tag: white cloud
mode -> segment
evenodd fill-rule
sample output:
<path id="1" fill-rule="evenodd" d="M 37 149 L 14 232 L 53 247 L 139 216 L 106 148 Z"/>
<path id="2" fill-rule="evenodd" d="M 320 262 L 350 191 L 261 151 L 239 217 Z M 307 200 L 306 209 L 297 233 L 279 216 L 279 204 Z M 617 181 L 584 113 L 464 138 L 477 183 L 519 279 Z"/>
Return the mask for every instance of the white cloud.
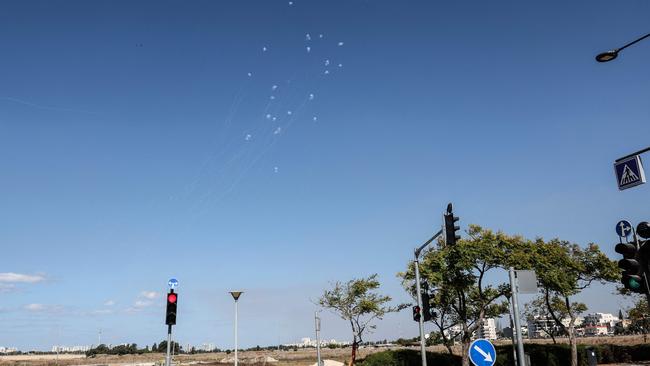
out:
<path id="1" fill-rule="evenodd" d="M 153 304 L 151 301 L 145 300 L 136 300 L 134 304 L 134 307 L 138 308 L 142 308 L 150 306 Z"/>
<path id="2" fill-rule="evenodd" d="M 15 285 L 14 284 L 10 284 L 0 283 L 0 293 L 6 293 L 13 292 L 17 290 Z"/>
<path id="3" fill-rule="evenodd" d="M 63 311 L 64 310 L 63 306 L 59 305 L 50 305 L 35 303 L 31 303 L 33 304 L 28 304 L 23 306 L 23 309 L 31 312 L 38 313 L 59 313 Z"/>
<path id="4" fill-rule="evenodd" d="M 99 310 L 95 310 L 90 313 L 92 315 L 106 315 L 114 313 L 114 310 L 110 309 L 103 309 Z"/>
<path id="5" fill-rule="evenodd" d="M 140 294 L 141 297 L 151 300 L 158 298 L 160 295 L 160 293 L 153 291 L 142 291 Z"/>
<path id="6" fill-rule="evenodd" d="M 0 282 L 7 283 L 35 283 L 44 281 L 45 277 L 41 275 L 31 275 L 15 273 L 11 272 L 5 273 L 0 273 Z"/>
<path id="7" fill-rule="evenodd" d="M 109 300 L 105 302 L 104 305 L 105 306 L 113 306 L 117 303 L 113 300 Z"/>
<path id="8" fill-rule="evenodd" d="M 32 304 L 28 304 L 24 306 L 24 309 L 29 310 L 27 311 L 40 312 L 44 311 L 48 308 L 45 305 L 41 304 L 34 303 Z"/>

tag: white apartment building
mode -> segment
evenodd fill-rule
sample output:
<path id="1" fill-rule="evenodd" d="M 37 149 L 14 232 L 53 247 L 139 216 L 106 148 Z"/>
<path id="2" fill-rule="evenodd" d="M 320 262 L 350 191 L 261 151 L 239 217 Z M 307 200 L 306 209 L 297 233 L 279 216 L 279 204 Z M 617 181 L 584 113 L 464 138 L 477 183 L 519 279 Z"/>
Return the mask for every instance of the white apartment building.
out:
<path id="1" fill-rule="evenodd" d="M 494 318 L 487 318 L 483 319 L 482 323 L 475 334 L 477 338 L 492 339 L 491 340 L 497 339 L 496 322 Z"/>
<path id="2" fill-rule="evenodd" d="M 285 344 L 282 346 L 289 347 L 305 348 L 312 347 L 316 347 L 318 342 L 314 339 L 308 337 L 304 337 L 306 338 L 302 338 L 300 343 Z M 329 340 L 321 340 L 320 343 L 321 347 L 325 347 L 329 345 L 345 346 L 350 345 L 350 342 L 340 342 L 334 339 Z"/>
<path id="3" fill-rule="evenodd" d="M 609 329 L 613 329 L 615 325 L 619 320 L 617 317 L 610 313 L 592 313 L 594 314 L 589 314 L 584 317 L 584 323 L 587 325 L 604 325 Z"/>
<path id="4" fill-rule="evenodd" d="M 58 353 L 65 352 L 85 352 L 90 350 L 92 348 L 89 346 L 55 346 L 57 345 L 53 346 L 51 352 L 60 352 Z"/>
<path id="5" fill-rule="evenodd" d="M 484 338 L 487 339 L 497 339 L 496 323 L 496 319 L 492 318 L 485 318 L 482 323 L 479 327 L 472 335 L 472 339 Z M 459 341 L 461 339 L 463 332 L 462 326 L 459 323 L 450 327 L 444 331 L 446 337 L 450 339 Z"/>
<path id="6" fill-rule="evenodd" d="M 545 338 L 550 337 L 549 334 L 551 332 L 559 333 L 561 331 L 561 327 L 558 326 L 553 318 L 549 316 L 536 315 L 528 319 L 527 318 L 528 334 L 528 338 Z M 584 319 L 580 317 L 577 317 L 574 324 L 575 327 L 579 327 L 584 323 Z M 561 323 L 566 327 L 568 327 L 570 322 L 570 318 L 562 318 Z"/>
<path id="7" fill-rule="evenodd" d="M 3 354 L 16 352 L 19 351 L 15 348 L 11 347 L 0 347 L 0 353 L 4 353 Z"/>

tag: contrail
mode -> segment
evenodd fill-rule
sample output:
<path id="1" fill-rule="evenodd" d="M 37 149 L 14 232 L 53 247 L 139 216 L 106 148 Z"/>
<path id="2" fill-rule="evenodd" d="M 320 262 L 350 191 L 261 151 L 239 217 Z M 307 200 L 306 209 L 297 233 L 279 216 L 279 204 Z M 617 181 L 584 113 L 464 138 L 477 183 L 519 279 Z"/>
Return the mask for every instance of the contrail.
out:
<path id="1" fill-rule="evenodd" d="M 19 99 L 10 97 L 0 97 L 0 100 L 2 100 L 20 104 L 38 109 L 45 110 L 55 111 L 68 112 L 75 112 L 80 113 L 91 114 L 95 115 L 98 113 L 83 110 L 66 108 L 55 107 L 45 106 Z"/>

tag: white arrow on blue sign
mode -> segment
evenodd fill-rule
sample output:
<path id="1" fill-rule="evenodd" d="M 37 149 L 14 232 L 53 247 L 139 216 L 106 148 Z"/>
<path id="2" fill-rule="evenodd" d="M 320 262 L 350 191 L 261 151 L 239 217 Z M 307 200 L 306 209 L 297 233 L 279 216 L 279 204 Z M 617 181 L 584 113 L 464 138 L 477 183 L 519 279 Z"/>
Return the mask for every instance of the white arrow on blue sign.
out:
<path id="1" fill-rule="evenodd" d="M 615 229 L 618 236 L 624 238 L 630 235 L 632 231 L 632 227 L 631 223 L 625 220 L 620 220 L 616 225 Z"/>
<path id="2" fill-rule="evenodd" d="M 173 289 L 178 286 L 179 282 L 174 278 L 173 278 L 168 281 L 168 286 L 172 289 Z"/>
<path id="3" fill-rule="evenodd" d="M 615 162 L 614 166 L 619 190 L 623 190 L 629 188 L 645 183 L 646 179 L 641 159 L 639 155 L 635 155 L 628 158 Z"/>
<path id="4" fill-rule="evenodd" d="M 476 366 L 492 366 L 496 361 L 496 351 L 493 345 L 489 340 L 485 339 L 477 339 L 470 344 L 469 353 L 469 357 L 471 362 Z"/>

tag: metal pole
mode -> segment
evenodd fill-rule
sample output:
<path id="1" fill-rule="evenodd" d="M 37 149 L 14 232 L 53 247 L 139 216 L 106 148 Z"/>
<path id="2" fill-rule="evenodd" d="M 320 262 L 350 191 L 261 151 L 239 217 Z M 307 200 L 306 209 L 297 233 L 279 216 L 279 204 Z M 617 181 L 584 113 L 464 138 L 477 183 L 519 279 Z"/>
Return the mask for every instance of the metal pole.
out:
<path id="1" fill-rule="evenodd" d="M 318 315 L 318 312 L 315 312 L 315 328 L 316 332 L 317 350 L 317 366 L 322 366 L 321 356 L 320 327 L 321 324 L 320 319 Z"/>
<path id="2" fill-rule="evenodd" d="M 235 366 L 238 366 L 238 302 L 239 301 L 235 300 L 235 331 L 234 329 L 235 335 Z"/>
<path id="3" fill-rule="evenodd" d="M 167 366 L 171 366 L 171 356 L 170 349 L 171 343 L 172 325 L 168 325 L 168 335 L 167 340 L 166 357 L 166 361 L 165 365 Z"/>
<path id="4" fill-rule="evenodd" d="M 516 344 L 514 330 L 513 317 L 513 313 L 512 302 L 511 298 L 508 298 L 509 306 L 509 314 L 510 326 L 512 334 L 511 341 L 512 339 L 512 348 L 514 365 L 516 366 L 517 364 L 517 357 Z"/>
<path id="5" fill-rule="evenodd" d="M 421 356 L 422 360 L 421 362 L 422 366 L 427 366 L 426 355 L 426 347 L 424 335 L 424 317 L 422 313 L 423 308 L 422 303 L 420 283 L 419 262 L 418 257 L 418 253 L 416 250 L 415 257 L 415 265 L 416 287 L 416 295 L 418 307 L 420 308 L 420 315 L 419 324 L 420 340 Z"/>
<path id="6" fill-rule="evenodd" d="M 518 301 L 517 288 L 514 268 L 512 267 L 509 268 L 510 283 L 512 291 L 512 304 L 517 337 L 517 350 L 519 366 L 525 366 L 525 358 L 523 344 L 523 338 L 521 332 L 521 327 L 518 306 Z"/>

